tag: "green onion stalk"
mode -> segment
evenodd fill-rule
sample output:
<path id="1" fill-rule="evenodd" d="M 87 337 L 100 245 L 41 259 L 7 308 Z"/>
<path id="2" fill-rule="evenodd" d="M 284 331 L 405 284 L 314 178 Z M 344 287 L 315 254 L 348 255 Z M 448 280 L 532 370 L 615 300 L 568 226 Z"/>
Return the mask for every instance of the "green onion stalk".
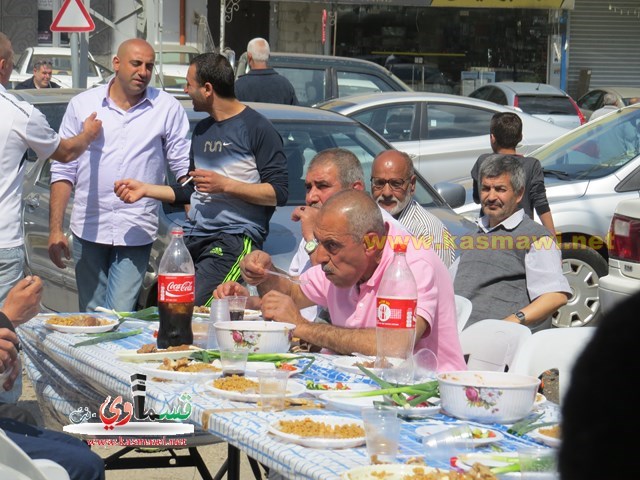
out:
<path id="1" fill-rule="evenodd" d="M 309 360 L 304 367 L 299 373 L 304 373 L 314 362 L 316 358 L 312 355 L 301 355 L 286 353 L 281 354 L 267 353 L 249 353 L 247 359 L 248 361 L 261 362 L 272 362 L 277 368 L 286 363 L 290 363 L 297 360 L 304 359 Z M 214 360 L 220 358 L 220 350 L 199 350 L 191 353 L 189 357 L 205 363 L 210 363 Z"/>
<path id="2" fill-rule="evenodd" d="M 437 380 L 427 382 L 419 384 L 393 384 L 386 381 L 375 375 L 372 371 L 361 365 L 357 365 L 360 370 L 380 386 L 379 390 L 359 392 L 345 393 L 344 396 L 352 397 L 385 396 L 389 396 L 392 402 L 396 405 L 413 407 L 426 401 L 430 398 L 439 396 L 439 385 Z"/>

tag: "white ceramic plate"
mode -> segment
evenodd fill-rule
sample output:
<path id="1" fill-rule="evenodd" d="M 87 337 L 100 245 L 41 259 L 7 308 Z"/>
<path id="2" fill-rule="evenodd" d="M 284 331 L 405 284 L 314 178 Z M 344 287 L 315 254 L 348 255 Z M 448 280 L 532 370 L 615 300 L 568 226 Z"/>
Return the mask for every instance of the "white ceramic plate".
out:
<path id="1" fill-rule="evenodd" d="M 118 325 L 118 321 L 112 317 L 110 317 L 100 314 L 84 314 L 75 313 L 71 314 L 58 314 L 54 316 L 65 317 L 81 315 L 86 315 L 100 319 L 109 323 L 97 326 L 81 326 L 61 325 L 48 323 L 52 316 L 43 319 L 43 324 L 46 328 L 63 333 L 83 334 L 90 333 L 100 333 L 109 331 Z"/>
<path id="2" fill-rule="evenodd" d="M 254 391 L 248 392 L 229 391 L 220 389 L 214 387 L 212 382 L 208 382 L 204 385 L 206 389 L 214 393 L 218 396 L 229 400 L 253 403 L 257 403 L 260 399 L 258 388 Z M 290 379 L 287 383 L 287 390 L 286 397 L 295 397 L 305 393 L 306 388 L 303 384 Z M 255 377 L 244 377 L 257 383 L 260 381 Z"/>
<path id="3" fill-rule="evenodd" d="M 547 401 L 547 400 L 546 396 L 540 393 L 536 393 L 536 396 L 534 402 L 534 407 L 537 407 L 541 405 Z"/>
<path id="4" fill-rule="evenodd" d="M 330 392 L 320 395 L 320 399 L 327 401 L 327 407 L 332 409 L 346 411 L 351 413 L 360 414 L 362 408 L 367 407 L 373 407 L 375 401 L 384 401 L 383 396 L 359 397 L 354 398 L 349 396 L 349 392 Z M 410 418 L 422 418 L 430 416 L 440 412 L 440 406 L 432 406 L 428 407 L 412 407 L 406 408 L 397 406 L 398 414 Z"/>
<path id="5" fill-rule="evenodd" d="M 402 480 L 418 473 L 429 473 L 437 470 L 430 467 L 420 465 L 398 464 L 386 464 L 384 465 L 373 465 L 354 468 L 340 475 L 342 480 L 372 480 L 376 479 L 391 480 Z"/>
<path id="6" fill-rule="evenodd" d="M 355 364 L 357 363 L 361 363 L 365 360 L 357 357 L 347 356 L 341 356 L 333 360 L 333 365 L 337 368 L 343 371 L 354 374 L 365 375 Z M 381 369 L 365 367 L 369 370 L 376 374 L 379 374 Z M 402 361 L 397 359 L 392 359 L 391 362 L 395 365 L 399 365 Z"/>
<path id="7" fill-rule="evenodd" d="M 282 420 L 302 420 L 307 417 L 316 422 L 321 422 L 330 425 L 339 425 L 354 424 L 359 426 L 364 429 L 363 421 L 352 418 L 328 415 L 309 415 L 307 416 L 287 416 L 275 421 L 269 425 L 269 432 L 284 441 L 297 444 L 311 448 L 329 449 L 350 448 L 357 447 L 365 443 L 365 436 L 341 439 L 316 437 L 304 437 L 297 435 L 283 432 L 279 430 L 279 422 Z"/>
<path id="8" fill-rule="evenodd" d="M 275 371 L 276 368 L 273 362 L 247 362 L 245 368 L 245 374 L 248 376 L 257 376 L 257 371 L 262 369 Z M 289 377 L 297 374 L 301 370 L 298 368 L 296 366 L 294 370 L 289 371 Z M 221 368 L 221 361 L 217 359 L 212 362 L 217 367 Z"/>
<path id="9" fill-rule="evenodd" d="M 139 372 L 146 374 L 149 379 L 157 378 L 180 382 L 198 382 L 216 378 L 221 375 L 221 371 L 186 372 L 165 370 L 160 369 L 161 363 L 154 362 L 141 364 L 135 368 L 141 371 Z"/>
<path id="10" fill-rule="evenodd" d="M 475 438 L 471 441 L 475 446 L 479 446 L 497 442 L 502 440 L 504 436 L 500 431 L 481 427 L 478 427 L 471 425 L 472 430 L 480 430 L 483 434 L 486 432 L 492 432 L 494 436 L 481 438 Z M 417 428 L 415 432 L 417 436 L 424 437 L 429 436 L 437 432 L 445 430 L 449 428 L 452 428 L 456 425 L 442 424 L 436 425 L 428 425 Z"/>
<path id="11" fill-rule="evenodd" d="M 306 393 L 316 397 L 319 397 L 325 393 L 342 392 L 348 392 L 369 391 L 374 390 L 378 387 L 364 383 L 346 382 L 312 382 L 316 385 L 320 386 L 322 389 L 311 389 L 307 387 Z M 347 387 L 346 389 L 336 389 L 337 384 Z"/>
<path id="12" fill-rule="evenodd" d="M 165 358 L 176 359 L 184 357 L 188 357 L 191 352 L 201 350 L 200 348 L 191 345 L 190 350 L 174 351 L 162 351 L 151 353 L 142 353 L 144 354 L 137 353 L 137 350 L 120 350 L 115 352 L 119 361 L 138 362 L 161 361 Z"/>
<path id="13" fill-rule="evenodd" d="M 490 468 L 507 466 L 510 463 L 496 460 L 493 458 L 497 455 L 505 457 L 518 458 L 518 452 L 489 452 L 485 453 L 481 452 L 476 453 L 472 453 L 466 454 L 464 453 L 457 455 L 458 460 L 457 461 L 456 466 L 464 470 L 469 470 L 474 463 L 480 463 Z"/>
<path id="14" fill-rule="evenodd" d="M 546 429 L 553 428 L 553 426 L 549 426 L 545 427 L 541 427 L 532 431 L 527 434 L 537 440 L 551 447 L 559 447 L 561 442 L 559 438 L 553 437 L 540 432 L 540 430 L 544 430 Z"/>

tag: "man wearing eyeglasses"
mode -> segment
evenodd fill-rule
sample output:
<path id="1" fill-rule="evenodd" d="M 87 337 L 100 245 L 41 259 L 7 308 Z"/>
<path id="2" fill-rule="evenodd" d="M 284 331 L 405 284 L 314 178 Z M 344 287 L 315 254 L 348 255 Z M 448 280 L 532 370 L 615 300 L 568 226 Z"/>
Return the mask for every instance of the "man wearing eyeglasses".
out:
<path id="1" fill-rule="evenodd" d="M 50 60 L 39 60 L 34 63 L 33 72 L 33 76 L 30 78 L 16 85 L 14 89 L 32 89 L 55 88 L 59 88 L 61 86 L 51 80 L 52 76 L 52 64 Z"/>
<path id="2" fill-rule="evenodd" d="M 434 250 L 448 268 L 452 264 L 456 256 L 455 245 L 449 232 L 443 223 L 434 215 L 425 210 L 413 197 L 416 185 L 416 177 L 412 161 L 408 154 L 394 150 L 389 150 L 381 153 L 375 158 L 372 165 L 371 192 L 378 205 L 401 223 L 413 236 L 423 239 L 423 245 Z"/>

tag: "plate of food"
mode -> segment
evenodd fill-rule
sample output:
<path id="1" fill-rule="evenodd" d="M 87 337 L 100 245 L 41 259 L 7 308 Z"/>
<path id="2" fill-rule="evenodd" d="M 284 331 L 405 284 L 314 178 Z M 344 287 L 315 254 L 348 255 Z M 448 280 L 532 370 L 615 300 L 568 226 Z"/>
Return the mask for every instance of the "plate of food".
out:
<path id="1" fill-rule="evenodd" d="M 99 314 L 77 313 L 79 314 L 58 314 L 45 317 L 43 324 L 46 328 L 63 333 L 85 334 L 88 333 L 100 333 L 109 331 L 119 324 L 115 318 Z"/>
<path id="2" fill-rule="evenodd" d="M 362 420 L 346 417 L 327 415 L 309 415 L 307 416 L 287 416 L 273 422 L 269 425 L 268 431 L 279 439 L 288 442 L 311 448 L 329 449 L 352 448 L 365 444 L 365 432 Z"/>
<path id="3" fill-rule="evenodd" d="M 381 369 L 374 368 L 375 358 L 348 356 L 340 356 L 332 361 L 335 367 L 343 371 L 354 374 L 365 375 L 358 367 L 360 364 L 374 373 L 379 374 Z M 400 359 L 390 359 L 391 363 L 395 366 L 399 365 L 403 361 Z"/>
<path id="4" fill-rule="evenodd" d="M 144 344 L 140 349 L 120 350 L 115 352 L 118 360 L 130 362 L 140 362 L 161 361 L 165 358 L 174 359 L 178 359 L 184 357 L 189 357 L 190 353 L 201 349 L 192 345 L 182 345 L 170 347 L 166 349 L 158 349 L 156 343 Z"/>
<path id="5" fill-rule="evenodd" d="M 257 377 L 248 377 L 233 375 L 226 377 L 221 377 L 205 384 L 205 388 L 210 391 L 223 398 L 234 401 L 239 401 L 252 403 L 256 403 L 260 400 L 259 389 L 259 381 Z M 287 382 L 287 388 L 286 397 L 295 397 L 304 393 L 306 389 L 304 384 L 291 380 Z"/>
<path id="6" fill-rule="evenodd" d="M 540 427 L 528 433 L 528 435 L 537 440 L 551 447 L 559 447 L 561 442 L 560 437 L 561 430 L 559 424 Z"/>
<path id="7" fill-rule="evenodd" d="M 438 472 L 436 469 L 422 465 L 412 464 L 385 464 L 381 465 L 373 465 L 358 467 L 349 470 L 341 475 L 341 480 L 404 480 L 407 478 L 421 478 L 421 476 Z"/>
<path id="8" fill-rule="evenodd" d="M 292 363 L 286 362 L 281 363 L 277 366 L 272 362 L 252 362 L 250 361 L 246 363 L 245 370 L 245 375 L 250 376 L 257 376 L 257 371 L 262 369 L 269 370 L 285 370 L 289 372 L 289 377 L 293 376 L 300 372 L 300 368 Z M 212 364 L 221 367 L 220 359 L 217 359 L 212 362 Z"/>
<path id="9" fill-rule="evenodd" d="M 210 307 L 202 306 L 196 306 L 194 308 L 192 316 L 198 318 L 209 318 L 210 314 Z M 260 310 L 246 309 L 245 308 L 243 320 L 253 320 L 261 318 L 262 314 Z"/>
<path id="10" fill-rule="evenodd" d="M 492 429 L 470 425 L 473 436 L 471 442 L 474 446 L 479 446 L 494 443 L 502 440 L 504 436 L 501 432 Z M 415 432 L 417 436 L 424 437 L 429 436 L 435 433 L 454 427 L 456 425 L 442 424 L 437 424 L 435 425 L 428 425 L 417 428 Z"/>
<path id="11" fill-rule="evenodd" d="M 309 380 L 305 382 L 306 388 L 306 393 L 318 397 L 325 393 L 334 392 L 350 392 L 367 391 L 376 390 L 375 386 L 363 383 L 351 382 L 316 382 Z"/>
<path id="12" fill-rule="evenodd" d="M 374 406 L 374 402 L 385 402 L 385 398 L 381 395 L 362 397 L 356 397 L 350 396 L 349 392 L 340 392 L 337 391 L 320 394 L 320 399 L 326 402 L 328 408 L 359 414 L 362 408 Z M 407 405 L 405 406 L 396 406 L 399 415 L 409 418 L 423 418 L 435 415 L 440 412 L 440 405 L 429 405 L 412 407 Z"/>
<path id="13" fill-rule="evenodd" d="M 472 453 L 461 453 L 455 456 L 454 466 L 463 470 L 470 470 L 474 464 L 478 463 L 490 468 L 499 467 L 505 467 L 511 464 L 519 461 L 517 452 L 476 452 Z"/>
<path id="14" fill-rule="evenodd" d="M 197 382 L 215 378 L 221 375 L 221 369 L 213 365 L 197 361 L 184 357 L 175 360 L 168 358 L 164 358 L 162 363 L 157 362 L 140 364 L 137 368 L 149 378 L 182 382 Z"/>

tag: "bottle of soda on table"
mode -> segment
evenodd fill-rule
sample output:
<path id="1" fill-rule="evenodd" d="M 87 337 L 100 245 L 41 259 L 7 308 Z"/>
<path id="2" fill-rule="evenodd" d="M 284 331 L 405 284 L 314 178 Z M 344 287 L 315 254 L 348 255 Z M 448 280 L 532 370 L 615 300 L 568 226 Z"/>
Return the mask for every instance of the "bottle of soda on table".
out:
<path id="1" fill-rule="evenodd" d="M 415 338 L 415 320 L 417 300 L 417 288 L 415 278 L 406 260 L 407 244 L 395 243 L 394 248 L 394 258 L 384 272 L 377 295 L 376 326 L 377 352 L 375 367 L 380 369 L 380 376 L 387 381 L 397 383 L 404 383 L 413 381 L 413 366 L 411 362 Z M 395 368 L 405 360 L 409 360 L 402 369 Z"/>
<path id="2" fill-rule="evenodd" d="M 174 227 L 171 232 L 171 242 L 163 255 L 159 265 L 158 288 L 158 306 L 160 323 L 157 341 L 158 348 L 164 349 L 170 346 L 175 346 L 193 343 L 192 319 L 195 297 L 195 270 L 192 258 L 184 243 L 182 227 Z"/>

